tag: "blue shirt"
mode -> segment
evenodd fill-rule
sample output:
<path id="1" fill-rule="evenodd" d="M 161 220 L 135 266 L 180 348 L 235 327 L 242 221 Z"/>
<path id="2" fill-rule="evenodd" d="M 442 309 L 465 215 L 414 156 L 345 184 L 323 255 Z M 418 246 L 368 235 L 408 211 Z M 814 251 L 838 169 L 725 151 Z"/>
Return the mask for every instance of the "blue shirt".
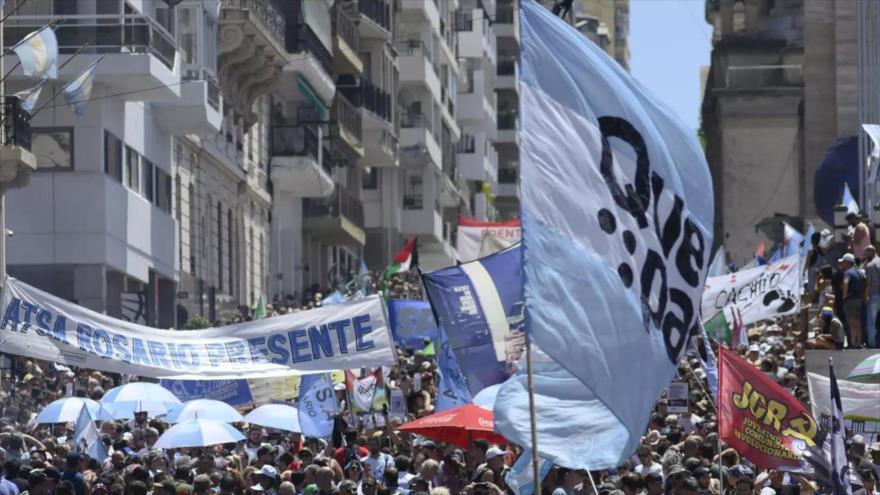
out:
<path id="1" fill-rule="evenodd" d="M 17 486 L 12 482 L 4 478 L 0 480 L 0 495 L 19 495 L 19 490 Z"/>
<path id="2" fill-rule="evenodd" d="M 70 481 L 74 487 L 74 491 L 75 495 L 84 495 L 85 491 L 85 486 L 83 474 L 79 472 L 65 470 L 61 475 L 60 479 Z"/>
<path id="3" fill-rule="evenodd" d="M 865 281 L 865 275 L 859 268 L 852 267 L 844 272 L 844 279 L 848 284 L 848 290 L 845 299 L 864 298 Z"/>

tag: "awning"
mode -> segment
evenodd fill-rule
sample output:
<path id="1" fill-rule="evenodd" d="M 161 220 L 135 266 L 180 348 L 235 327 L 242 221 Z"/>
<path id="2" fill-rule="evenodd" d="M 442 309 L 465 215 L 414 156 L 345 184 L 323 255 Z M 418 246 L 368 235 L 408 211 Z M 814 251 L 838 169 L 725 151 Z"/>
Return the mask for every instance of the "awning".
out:
<path id="1" fill-rule="evenodd" d="M 297 84 L 300 90 L 306 98 L 307 98 L 322 120 L 328 120 L 328 108 L 316 91 L 308 81 L 308 80 L 301 75 L 297 75 Z"/>

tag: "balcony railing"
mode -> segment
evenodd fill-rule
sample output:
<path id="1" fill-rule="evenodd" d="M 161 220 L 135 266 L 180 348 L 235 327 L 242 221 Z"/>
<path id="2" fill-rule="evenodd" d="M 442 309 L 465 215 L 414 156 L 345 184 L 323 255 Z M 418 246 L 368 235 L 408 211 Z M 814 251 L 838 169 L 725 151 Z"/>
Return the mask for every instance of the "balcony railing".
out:
<path id="1" fill-rule="evenodd" d="M 14 96 L 5 96 L 2 108 L 2 120 L 3 140 L 0 145 L 11 146 L 19 146 L 30 151 L 31 147 L 32 132 L 31 129 L 31 114 L 21 108 L 19 98 Z"/>
<path id="2" fill-rule="evenodd" d="M 177 48 L 173 37 L 151 16 L 140 14 L 101 14 L 97 15 L 64 15 L 64 22 L 54 27 L 60 54 L 72 54 L 85 45 L 81 53 L 100 54 L 119 54 L 144 53 L 153 55 L 169 69 L 173 69 Z M 5 46 L 12 46 L 30 33 L 44 26 L 55 18 L 54 16 L 14 16 L 7 20 L 4 35 Z"/>
<path id="3" fill-rule="evenodd" d="M 346 42 L 354 54 L 359 53 L 359 34 L 357 24 L 353 18 L 339 5 L 337 5 L 335 18 L 335 22 L 333 28 L 336 36 L 340 37 Z"/>
<path id="4" fill-rule="evenodd" d="M 514 184 L 518 183 L 518 170 L 514 168 L 498 168 L 498 184 Z"/>
<path id="5" fill-rule="evenodd" d="M 305 218 L 322 218 L 326 217 L 337 218 L 346 218 L 360 228 L 364 228 L 364 218 L 363 205 L 361 201 L 353 196 L 340 184 L 336 184 L 333 194 L 328 198 L 307 198 L 303 200 L 303 213 Z"/>
<path id="6" fill-rule="evenodd" d="M 454 20 L 454 27 L 455 31 L 462 32 L 468 32 L 473 31 L 474 21 L 474 16 L 472 11 L 470 12 L 456 12 Z"/>
<path id="7" fill-rule="evenodd" d="M 207 98 L 208 102 L 214 109 L 219 111 L 220 99 L 220 89 L 216 75 L 205 67 L 192 65 L 194 66 L 184 66 L 182 73 L 182 79 L 189 81 L 205 81 L 207 84 Z"/>
<path id="8" fill-rule="evenodd" d="M 360 80 L 360 86 L 337 86 L 337 90 L 341 93 L 356 107 L 363 107 L 387 121 L 391 121 L 392 117 L 391 104 L 391 96 L 386 92 L 368 80 Z"/>
<path id="9" fill-rule="evenodd" d="M 496 74 L 500 76 L 515 76 L 516 74 L 517 62 L 516 58 L 506 58 L 504 59 L 499 59 L 497 62 Z"/>
<path id="10" fill-rule="evenodd" d="M 754 89 L 772 87 L 801 87 L 804 83 L 802 65 L 764 65 L 742 66 L 731 66 L 726 69 L 725 87 L 731 88 Z"/>
<path id="11" fill-rule="evenodd" d="M 455 145 L 455 152 L 463 154 L 471 154 L 475 153 L 475 137 L 471 135 L 467 134 L 462 134 L 460 139 Z"/>
<path id="12" fill-rule="evenodd" d="M 311 126 L 299 125 L 282 126 L 272 126 L 272 156 L 307 156 L 313 158 L 316 162 L 319 157 L 319 142 L 317 133 Z"/>
<path id="13" fill-rule="evenodd" d="M 288 49 L 291 53 L 308 52 L 312 54 L 319 62 L 328 75 L 333 74 L 332 61 L 332 55 L 320 40 L 314 31 L 305 23 L 288 26 Z"/>
<path id="14" fill-rule="evenodd" d="M 361 14 L 371 19 L 380 26 L 389 31 L 391 30 L 391 23 L 392 19 L 391 14 L 391 6 L 389 3 L 382 0 L 358 0 L 358 9 Z"/>
<path id="15" fill-rule="evenodd" d="M 333 119 L 340 127 L 348 132 L 352 136 L 360 141 L 362 134 L 362 121 L 361 114 L 356 106 L 354 106 L 342 93 L 337 92 L 334 102 L 333 111 Z"/>
<path id="16" fill-rule="evenodd" d="M 400 56 L 407 56 L 422 55 L 427 61 L 433 65 L 433 54 L 430 48 L 425 43 L 420 40 L 404 40 L 397 43 L 398 52 Z"/>
<path id="17" fill-rule="evenodd" d="M 497 115 L 497 129 L 502 130 L 516 130 L 517 126 L 517 120 L 518 114 L 514 111 L 510 112 L 499 112 Z"/>
<path id="18" fill-rule="evenodd" d="M 433 133 L 433 126 L 430 118 L 420 113 L 406 112 L 401 112 L 400 118 L 401 128 L 423 128 Z"/>
<path id="19" fill-rule="evenodd" d="M 285 40 L 286 22 L 286 18 L 269 0 L 222 0 L 222 8 L 231 8 L 244 9 L 248 10 L 253 19 L 257 21 L 283 46 Z"/>

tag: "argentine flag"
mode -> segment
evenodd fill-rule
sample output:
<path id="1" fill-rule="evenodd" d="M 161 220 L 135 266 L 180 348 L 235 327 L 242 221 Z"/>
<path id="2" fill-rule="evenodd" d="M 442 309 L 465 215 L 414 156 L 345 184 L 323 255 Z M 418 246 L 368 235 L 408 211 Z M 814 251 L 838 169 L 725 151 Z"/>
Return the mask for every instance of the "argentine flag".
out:
<path id="1" fill-rule="evenodd" d="M 590 40 L 533 0 L 522 0 L 520 14 L 522 39 L 520 76 L 521 204 L 526 332 L 544 355 L 534 359 L 545 372 L 536 375 L 538 417 L 538 452 L 560 466 L 595 470 L 617 467 L 636 450 L 655 401 L 676 374 L 677 365 L 686 348 L 689 333 L 699 330 L 700 297 L 711 254 L 714 207 L 711 176 L 696 134 Z M 494 408 L 496 430 L 515 443 L 530 446 L 525 380 L 519 374 L 503 385 Z"/>
<path id="2" fill-rule="evenodd" d="M 97 66 L 103 58 L 99 58 L 77 77 L 66 84 L 63 89 L 64 98 L 78 117 L 82 117 L 85 111 L 85 107 L 90 98 Z"/>
<path id="3" fill-rule="evenodd" d="M 49 25 L 31 33 L 10 49 L 17 54 L 25 76 L 38 78 L 47 77 L 53 79 L 57 79 L 58 44 L 54 30 Z"/>
<path id="4" fill-rule="evenodd" d="M 15 96 L 19 98 L 21 103 L 21 108 L 30 113 L 32 113 L 39 99 L 43 87 L 46 83 L 49 80 L 45 78 L 32 88 L 16 93 Z"/>

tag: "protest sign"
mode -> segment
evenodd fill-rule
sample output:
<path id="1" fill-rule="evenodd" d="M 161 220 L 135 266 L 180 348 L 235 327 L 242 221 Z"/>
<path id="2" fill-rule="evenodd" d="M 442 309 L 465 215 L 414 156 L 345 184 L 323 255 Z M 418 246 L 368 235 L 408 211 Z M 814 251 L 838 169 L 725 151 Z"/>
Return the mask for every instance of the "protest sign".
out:
<path id="1" fill-rule="evenodd" d="M 329 374 L 314 374 L 302 377 L 299 398 L 297 404 L 298 416 L 303 435 L 321 438 L 329 437 L 332 433 L 334 420 L 334 416 L 338 411 L 338 406 L 333 388 L 332 380 Z"/>
<path id="2" fill-rule="evenodd" d="M 395 342 L 404 347 L 411 347 L 416 350 L 422 350 L 425 346 L 425 338 L 433 342 L 437 335 L 437 325 L 429 302 L 417 300 L 389 300 L 388 305 L 388 318 Z"/>
<path id="3" fill-rule="evenodd" d="M 248 381 L 243 379 L 237 380 L 174 380 L 164 379 L 159 382 L 163 387 L 169 390 L 183 402 L 198 399 L 211 399 L 221 401 L 233 406 L 245 405 L 251 403 L 253 399 Z"/>
<path id="4" fill-rule="evenodd" d="M 476 261 L 423 274 L 423 278 L 427 292 L 472 395 L 489 386 L 502 382 L 507 379 L 513 362 L 518 359 L 524 346 L 523 319 L 522 250 L 520 245 L 511 248 Z"/>
<path id="5" fill-rule="evenodd" d="M 675 381 L 670 384 L 667 398 L 668 410 L 669 413 L 687 413 L 689 409 L 689 388 L 687 382 L 683 382 Z"/>
<path id="6" fill-rule="evenodd" d="M 763 372 L 732 352 L 722 347 L 719 356 L 719 427 L 720 439 L 733 447 L 736 451 L 761 468 L 794 471 L 804 470 L 805 455 L 816 450 L 818 427 L 812 416 L 800 402 Z"/>
<path id="7" fill-rule="evenodd" d="M 159 378 L 196 379 L 232 379 L 279 376 L 391 364 L 397 360 L 391 334 L 386 321 L 381 297 L 376 295 L 343 304 L 217 328 L 188 331 L 160 330 L 116 319 L 76 305 L 9 277 L 2 298 L 2 319 L 0 331 L 3 352 L 104 371 Z"/>
<path id="8" fill-rule="evenodd" d="M 368 412 L 371 410 L 378 380 L 380 375 L 374 372 L 362 378 L 358 378 L 350 371 L 346 371 L 346 385 L 348 389 L 349 400 L 351 401 L 350 408 L 353 412 Z"/>
<path id="9" fill-rule="evenodd" d="M 482 221 L 459 215 L 456 243 L 457 258 L 461 262 L 469 262 L 475 260 L 481 256 L 487 238 L 494 238 L 508 246 L 519 242 L 521 237 L 521 225 L 518 219 L 502 222 L 492 222 Z"/>
<path id="10" fill-rule="evenodd" d="M 390 400 L 389 417 L 405 419 L 406 415 L 406 404 L 404 395 L 402 390 L 394 388 L 390 392 Z"/>
<path id="11" fill-rule="evenodd" d="M 871 433 L 880 438 L 880 399 L 880 383 L 862 383 L 845 380 L 837 380 L 841 398 L 845 421 L 849 427 L 853 420 L 866 423 L 863 433 Z M 831 392 L 830 378 L 819 374 L 807 371 L 810 399 L 814 418 L 831 418 L 833 406 L 831 399 Z"/>
<path id="12" fill-rule="evenodd" d="M 796 254 L 773 263 L 717 277 L 707 278 L 701 306 L 703 319 L 708 320 L 723 310 L 728 316 L 733 311 L 742 318 L 742 324 L 749 324 L 773 317 L 798 313 L 800 309 L 800 298 L 802 286 L 800 254 Z"/>

